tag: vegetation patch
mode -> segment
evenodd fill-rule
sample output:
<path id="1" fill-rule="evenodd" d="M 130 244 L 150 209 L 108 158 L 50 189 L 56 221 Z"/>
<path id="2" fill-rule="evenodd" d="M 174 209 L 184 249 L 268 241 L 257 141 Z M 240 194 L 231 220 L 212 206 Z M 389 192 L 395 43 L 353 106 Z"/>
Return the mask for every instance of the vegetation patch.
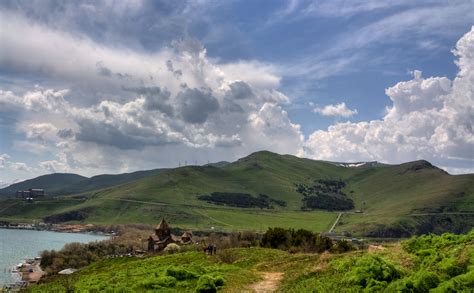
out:
<path id="1" fill-rule="evenodd" d="M 333 252 L 345 252 L 353 250 L 355 249 L 351 244 L 344 240 L 334 243 L 330 238 L 322 236 L 317 233 L 302 229 L 297 230 L 280 228 L 269 228 L 262 237 L 261 246 L 271 248 L 275 248 L 289 251 L 293 253 L 298 252 L 323 252 L 329 250 Z"/>
<path id="2" fill-rule="evenodd" d="M 107 258 L 93 262 L 88 266 L 69 276 L 49 276 L 43 284 L 31 286 L 27 290 L 35 292 L 96 292 L 100 291 L 121 292 L 144 292 L 148 291 L 169 292 L 216 292 L 222 290 L 228 292 L 248 291 L 260 278 L 262 272 L 278 272 L 284 275 L 276 290 L 280 292 L 471 292 L 474 285 L 474 231 L 464 235 L 447 234 L 439 235 L 427 235 L 410 239 L 401 243 L 387 245 L 383 249 L 372 251 L 347 251 L 343 253 L 334 253 L 337 246 L 328 239 L 304 230 L 291 230 L 279 228 L 271 228 L 263 236 L 261 245 L 269 248 L 241 248 L 219 249 L 217 255 L 212 256 L 196 251 L 192 251 L 148 257 L 143 259 L 128 257 Z M 299 246 L 304 247 L 307 243 L 321 249 L 325 248 L 323 253 L 303 253 L 291 250 Z M 290 253 L 273 247 L 286 248 Z M 228 256 L 221 259 L 220 254 Z M 229 254 L 232 258 L 227 261 Z"/>
<path id="3" fill-rule="evenodd" d="M 325 180 L 321 179 L 314 181 L 313 185 L 297 184 L 296 187 L 296 191 L 303 195 L 303 204 L 302 209 L 308 210 L 319 209 L 323 209 L 331 211 L 340 210 L 349 210 L 354 208 L 354 204 L 352 199 L 348 198 L 342 190 L 346 185 L 345 181 L 337 180 Z"/>
<path id="4" fill-rule="evenodd" d="M 88 214 L 91 211 L 88 209 L 80 209 L 82 210 L 78 210 L 66 212 L 49 216 L 48 216 L 43 219 L 45 223 L 60 223 L 74 221 L 82 221 L 86 219 Z"/>
<path id="5" fill-rule="evenodd" d="M 198 199 L 214 204 L 221 205 L 225 205 L 243 208 L 271 208 L 275 204 L 279 206 L 286 206 L 286 201 L 276 200 L 271 198 L 267 195 L 263 194 L 259 194 L 259 196 L 255 197 L 249 194 L 245 193 L 216 192 L 214 192 L 209 195 L 202 195 L 198 196 Z"/>

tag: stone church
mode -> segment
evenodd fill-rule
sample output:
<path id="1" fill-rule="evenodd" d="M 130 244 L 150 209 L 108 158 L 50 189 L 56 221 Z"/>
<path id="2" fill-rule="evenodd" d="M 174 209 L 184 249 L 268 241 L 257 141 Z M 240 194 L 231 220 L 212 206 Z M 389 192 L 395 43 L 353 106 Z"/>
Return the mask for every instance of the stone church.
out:
<path id="1" fill-rule="evenodd" d="M 168 244 L 173 243 L 180 245 L 183 244 L 188 244 L 192 243 L 192 233 L 189 231 L 185 231 L 180 237 L 175 235 L 171 233 L 171 229 L 169 225 L 164 218 L 163 218 L 155 229 L 155 233 L 151 235 L 148 239 L 148 251 L 160 251 L 164 249 Z"/>

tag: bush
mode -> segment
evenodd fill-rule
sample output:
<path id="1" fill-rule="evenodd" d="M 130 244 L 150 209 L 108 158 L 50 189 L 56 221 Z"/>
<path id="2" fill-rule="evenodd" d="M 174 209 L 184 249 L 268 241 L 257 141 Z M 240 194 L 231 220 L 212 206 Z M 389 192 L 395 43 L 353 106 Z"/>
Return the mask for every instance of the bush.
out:
<path id="1" fill-rule="evenodd" d="M 352 269 L 351 270 L 348 275 L 349 282 L 360 286 L 363 288 L 370 288 L 374 287 L 373 289 L 377 288 L 381 285 L 385 284 L 385 286 L 392 281 L 400 278 L 402 274 L 401 272 L 393 263 L 378 256 L 372 255 L 367 255 L 358 258 L 352 266 L 348 263 L 343 264 L 343 267 Z"/>
<path id="2" fill-rule="evenodd" d="M 432 272 L 428 272 L 423 270 L 418 272 L 411 276 L 392 283 L 387 289 L 387 291 L 408 292 L 427 292 L 431 289 L 437 287 L 440 281 L 437 275 Z"/>
<path id="3" fill-rule="evenodd" d="M 161 276 L 157 278 L 148 279 L 142 282 L 141 285 L 144 288 L 149 290 L 152 289 L 158 289 L 162 287 L 173 287 L 175 286 L 177 282 L 176 278 L 169 276 Z"/>
<path id="4" fill-rule="evenodd" d="M 208 276 L 202 276 L 198 281 L 196 288 L 196 292 L 203 293 L 210 293 L 217 292 L 217 288 L 213 280 L 213 279 Z"/>
<path id="5" fill-rule="evenodd" d="M 457 276 L 449 280 L 442 283 L 436 288 L 429 292 L 440 292 L 438 293 L 445 292 L 472 292 L 472 288 L 474 288 L 474 270 L 472 270 L 467 273 L 462 275 Z"/>
<path id="6" fill-rule="evenodd" d="M 221 250 L 217 255 L 218 259 L 224 263 L 228 264 L 232 264 L 233 263 L 239 259 L 239 256 L 231 250 L 229 249 L 223 249 L 225 250 Z"/>
<path id="7" fill-rule="evenodd" d="M 202 275 L 199 279 L 197 283 L 196 290 L 196 292 L 205 293 L 217 292 L 218 287 L 219 287 L 223 286 L 225 282 L 224 278 L 220 275 L 215 275 L 205 274 L 207 275 Z"/>
<path id="8" fill-rule="evenodd" d="M 336 245 L 334 245 L 329 249 L 333 252 L 342 253 L 350 251 L 355 250 L 354 246 L 352 244 L 345 240 L 341 240 L 336 243 Z"/>
<path id="9" fill-rule="evenodd" d="M 332 240 L 326 237 L 324 237 L 310 231 L 302 229 L 297 230 L 280 228 L 269 228 L 263 235 L 260 243 L 262 247 L 276 248 L 284 250 L 291 250 L 291 252 L 322 252 L 331 249 L 333 246 Z M 343 243 L 342 246 L 337 249 L 342 252 L 351 250 L 354 248 L 348 243 Z"/>
<path id="10" fill-rule="evenodd" d="M 289 247 L 291 234 L 290 231 L 283 228 L 277 228 L 269 228 L 265 233 L 262 238 L 261 243 L 263 247 L 286 249 Z"/>
<path id="11" fill-rule="evenodd" d="M 190 271 L 182 267 L 171 267 L 166 270 L 166 275 L 169 276 L 176 278 L 176 279 L 182 281 L 180 280 L 193 279 L 199 277 L 197 276 L 199 275 L 194 272 Z"/>

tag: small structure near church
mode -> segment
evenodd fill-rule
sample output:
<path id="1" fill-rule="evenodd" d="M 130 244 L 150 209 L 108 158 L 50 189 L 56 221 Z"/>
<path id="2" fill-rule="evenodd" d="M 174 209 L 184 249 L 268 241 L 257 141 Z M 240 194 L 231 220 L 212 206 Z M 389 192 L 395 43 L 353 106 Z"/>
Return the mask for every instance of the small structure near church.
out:
<path id="1" fill-rule="evenodd" d="M 181 237 L 175 235 L 171 233 L 171 229 L 164 217 L 155 229 L 155 233 L 151 235 L 148 239 L 148 251 L 154 252 L 163 250 L 168 244 L 173 243 L 180 245 L 184 244 L 188 244 L 192 243 L 192 232 L 188 231 L 184 232 Z"/>

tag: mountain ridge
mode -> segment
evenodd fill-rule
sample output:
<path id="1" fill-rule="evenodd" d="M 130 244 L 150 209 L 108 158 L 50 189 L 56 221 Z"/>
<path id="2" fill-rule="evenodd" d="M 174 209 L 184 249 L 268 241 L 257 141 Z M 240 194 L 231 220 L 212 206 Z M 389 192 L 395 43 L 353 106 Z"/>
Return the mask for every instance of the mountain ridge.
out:
<path id="1" fill-rule="evenodd" d="M 349 168 L 326 162 L 262 151 L 257 152 L 220 167 L 210 165 L 190 166 L 168 169 L 117 185 L 82 193 L 79 201 L 72 195 L 51 203 L 38 201 L 33 205 L 12 201 L 12 209 L 0 211 L 0 219 L 11 219 L 20 213 L 23 218 L 40 220 L 47 216 L 64 215 L 73 212 L 81 212 L 81 221 L 93 223 L 154 223 L 164 216 L 177 226 L 199 229 L 209 229 L 213 227 L 224 230 L 247 229 L 259 230 L 276 225 L 322 231 L 330 228 L 338 214 L 319 209 L 303 210 L 303 197 L 295 188 L 299 184 L 310 186 L 316 182 L 341 182 L 340 192 L 354 203 L 354 210 L 345 211 L 335 230 L 371 236 L 407 236 L 425 231 L 449 231 L 460 232 L 474 224 L 474 216 L 447 215 L 442 213 L 448 211 L 453 212 L 474 211 L 474 174 L 460 175 L 451 175 L 423 160 L 394 165 L 376 164 L 372 166 Z M 440 211 L 442 216 L 411 216 L 421 211 Z M 217 202 L 210 201 L 212 193 L 220 196 Z M 258 202 L 261 208 L 249 206 L 249 202 Z M 247 202 L 239 202 L 239 193 Z M 231 197 L 225 200 L 226 193 Z"/>

